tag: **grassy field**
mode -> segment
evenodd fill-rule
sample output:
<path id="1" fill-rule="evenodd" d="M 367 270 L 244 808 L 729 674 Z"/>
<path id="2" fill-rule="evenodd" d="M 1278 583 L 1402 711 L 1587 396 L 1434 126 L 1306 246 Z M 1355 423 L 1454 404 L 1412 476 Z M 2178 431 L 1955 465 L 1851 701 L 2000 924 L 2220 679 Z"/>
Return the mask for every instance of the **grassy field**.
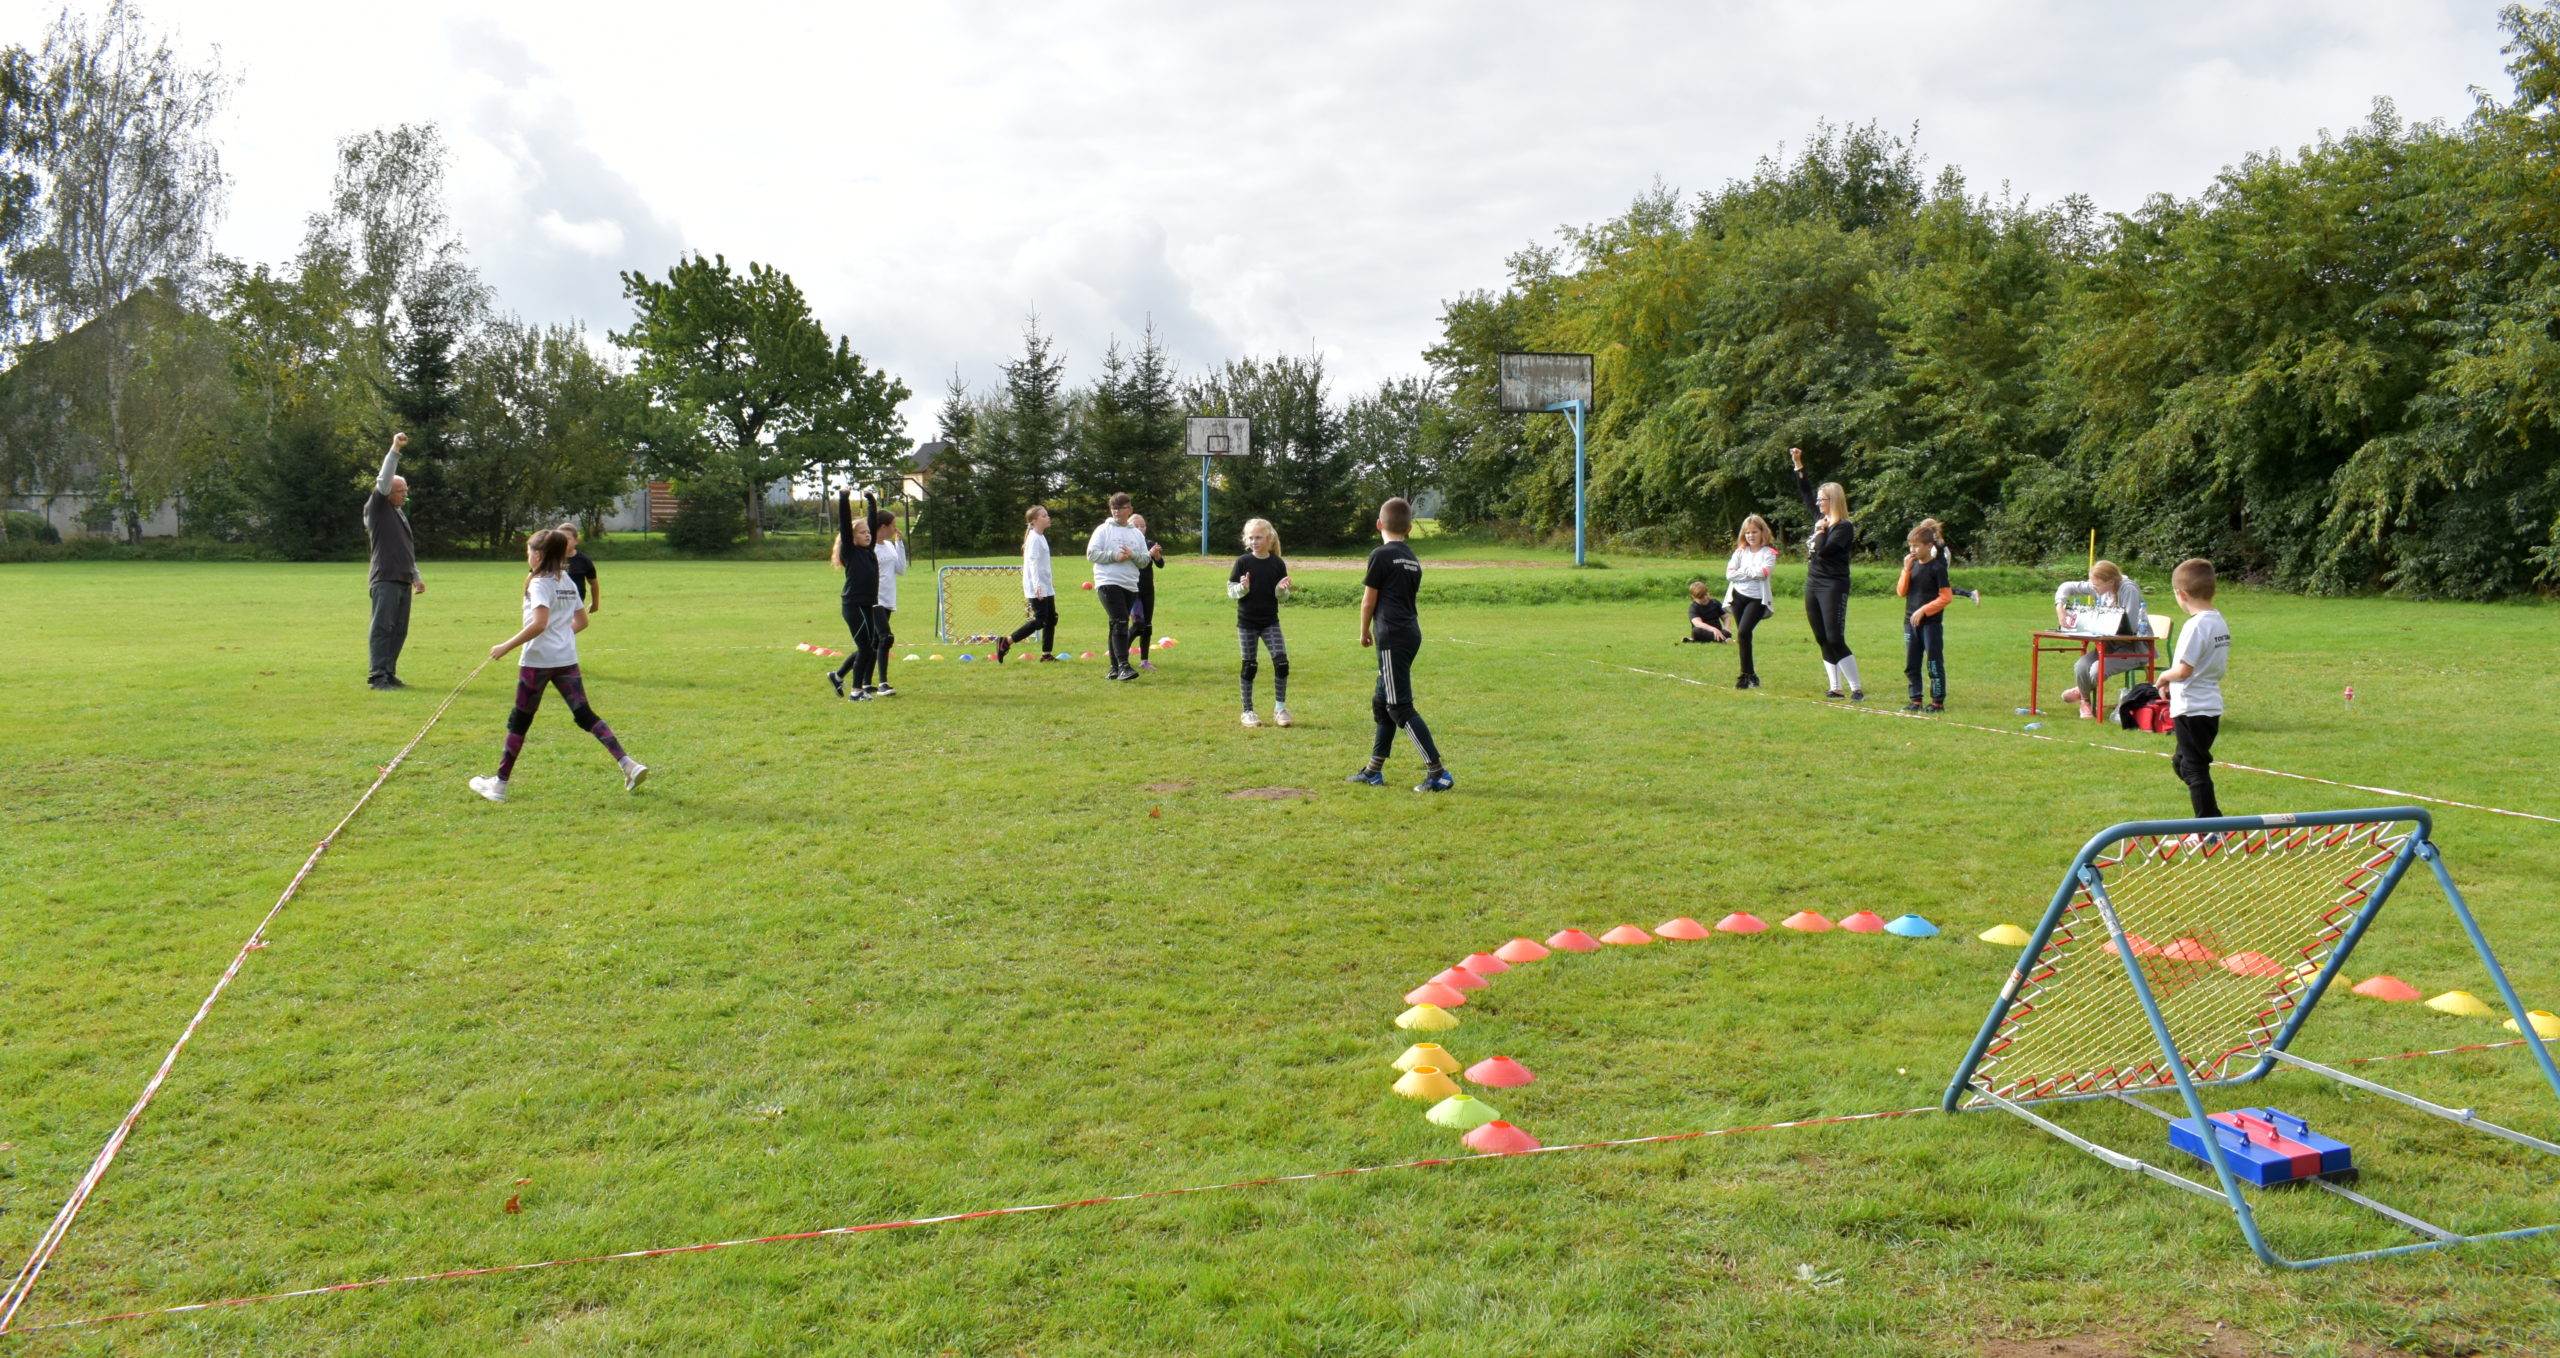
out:
<path id="1" fill-rule="evenodd" d="M 1748 911 L 1920 911 L 1948 927 L 1932 941 L 1771 934 L 1557 959 L 1501 977 L 1443 1040 L 1467 1060 L 1504 1051 L 1542 1075 L 1494 1102 L 1551 1145 L 1932 1104 L 2014 955 L 1970 939 L 1994 922 L 2029 923 L 2078 844 L 2100 825 L 2185 811 L 2166 759 L 1818 706 L 1819 666 L 1792 604 L 1764 632 L 1762 692 L 1732 691 L 1729 649 L 1678 647 L 1680 600 L 1434 606 L 1430 577 L 1416 690 L 1460 784 L 1420 797 L 1408 747 L 1383 792 L 1343 785 L 1367 745 L 1369 671 L 1346 608 L 1292 609 L 1295 729 L 1240 730 L 1220 573 L 1169 571 L 1161 629 L 1183 642 L 1140 684 L 1103 684 L 1099 665 L 901 664 L 894 701 L 836 704 L 796 642 L 843 643 L 823 565 L 625 563 L 583 648 L 591 699 L 656 774 L 636 797 L 553 701 L 501 807 L 462 786 L 493 765 L 509 687 L 485 672 L 333 849 L 177 1067 L 22 1318 L 30 1323 L 391 1274 L 562 1257 L 1418 1159 L 1457 1148 L 1389 1090 L 1403 990 L 1510 936 Z M 369 1291 L 0 1339 L 0 1353 L 1933 1354 L 2552 1352 L 2560 1343 L 2551 1243 L 2476 1249 L 2291 1276 L 2260 1268 L 2221 1209 L 2110 1169 L 2009 1119 L 1933 1115 L 1358 1176 L 843 1238 Z M 488 646 L 513 630 L 519 572 L 495 564 L 434 567 L 396 695 L 365 691 L 363 580 L 347 566 L 133 564 L 0 567 L 0 1260 L 14 1268 L 232 953 L 312 846 Z M 2279 769 L 2560 815 L 2559 611 L 2237 594 L 2226 757 Z M 2560 1219 L 2554 1168 L 2297 1075 L 2274 1101 L 2345 1128 L 2377 1197 L 2469 1229 Z M 2439 840 L 2529 1002 L 2560 1009 L 2560 826 L 2439 808 Z M 2038 598 L 2005 595 L 1954 615 L 1952 718 L 2014 730 Z M 2560 1114 L 2515 1049 L 2382 1067 L 2402 1086 L 2549 1136 Z M 2432 890 L 2411 884 L 2356 959 L 2434 991 L 2486 988 Z M 2307 1031 L 2305 1053 L 2340 1058 L 2503 1038 L 2495 1024 L 2341 997 Z M 2332 1199 L 2285 1194 L 2266 1209 L 2277 1246 L 2300 1255 L 2411 1238 Z M 2222 799 L 2235 812 L 2368 805 L 2367 793 L 2229 771 Z M 1859 598 L 1850 625 L 1879 700 L 1900 690 L 1891 607 Z M 2079 1108 L 2072 1126 L 2150 1155 L 2159 1126 L 2128 1109 Z M 911 576 L 902 648 L 930 653 L 928 592 Z M 1097 646 L 1099 608 L 1077 591 L 1062 600 L 1075 650 Z M 2151 741 L 2052 717 L 2043 734 Z M 1465 571 L 1477 588 L 1555 571 Z"/>

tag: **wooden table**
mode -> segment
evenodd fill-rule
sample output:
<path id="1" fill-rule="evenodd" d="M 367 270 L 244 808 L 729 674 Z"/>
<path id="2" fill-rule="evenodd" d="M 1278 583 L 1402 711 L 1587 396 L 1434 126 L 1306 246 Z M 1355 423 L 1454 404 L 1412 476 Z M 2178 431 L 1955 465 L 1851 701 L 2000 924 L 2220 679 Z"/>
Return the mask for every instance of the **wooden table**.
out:
<path id="1" fill-rule="evenodd" d="M 2071 654 L 2076 658 L 2105 643 L 2115 643 L 2115 649 L 2107 653 L 2109 658 L 2139 658 L 2144 668 L 2146 682 L 2156 682 L 2158 654 L 2156 640 L 2146 635 L 2101 634 L 2056 630 L 2037 630 L 2032 634 L 2029 700 L 2025 710 L 2032 715 L 2044 715 L 2040 704 L 2040 662 L 2044 653 Z M 2106 672 L 2103 660 L 2099 670 L 2098 694 L 2083 696 L 2090 717 L 2103 720 L 2108 713 L 2103 703 Z"/>

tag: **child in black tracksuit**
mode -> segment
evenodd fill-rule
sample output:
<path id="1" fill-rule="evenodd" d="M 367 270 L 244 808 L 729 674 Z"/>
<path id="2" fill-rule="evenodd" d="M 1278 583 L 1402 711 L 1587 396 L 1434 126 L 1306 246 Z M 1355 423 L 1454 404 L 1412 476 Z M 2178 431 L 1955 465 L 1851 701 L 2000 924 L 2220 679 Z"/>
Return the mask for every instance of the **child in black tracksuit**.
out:
<path id="1" fill-rule="evenodd" d="M 1909 548 L 1896 589 L 1904 601 L 1908 698 L 1905 712 L 1943 713 L 1946 693 L 1943 611 L 1954 596 L 1944 555 L 1937 548 L 1931 524 L 1924 522 L 1908 535 Z M 1921 698 L 1924 667 L 1929 684 L 1928 702 L 1924 710 Z"/>
<path id="2" fill-rule="evenodd" d="M 1706 581 L 1693 581 L 1689 588 L 1688 634 L 1681 639 L 1681 643 L 1723 643 L 1730 639 L 1726 611 L 1721 601 L 1714 596 Z"/>
<path id="3" fill-rule="evenodd" d="M 837 508 L 837 532 L 830 560 L 845 572 L 840 606 L 855 649 L 842 666 L 828 675 L 837 695 L 857 702 L 875 698 L 871 683 L 879 648 L 875 615 L 879 590 L 879 563 L 871 539 L 870 514 L 876 512 L 868 496 L 865 500 L 866 512 L 859 520 L 853 514 L 851 492 L 839 493 Z M 849 671 L 855 683 L 849 690 L 844 680 Z"/>

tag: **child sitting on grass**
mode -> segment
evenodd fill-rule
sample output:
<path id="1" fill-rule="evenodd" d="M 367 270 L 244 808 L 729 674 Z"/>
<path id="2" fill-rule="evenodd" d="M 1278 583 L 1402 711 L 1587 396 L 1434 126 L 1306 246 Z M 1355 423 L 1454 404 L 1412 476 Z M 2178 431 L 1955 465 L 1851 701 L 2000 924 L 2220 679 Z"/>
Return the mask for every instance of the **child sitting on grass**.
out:
<path id="1" fill-rule="evenodd" d="M 1694 643 L 1707 644 L 1727 642 L 1730 638 L 1724 606 L 1710 591 L 1706 581 L 1693 581 L 1689 587 L 1689 629 L 1680 644 Z"/>

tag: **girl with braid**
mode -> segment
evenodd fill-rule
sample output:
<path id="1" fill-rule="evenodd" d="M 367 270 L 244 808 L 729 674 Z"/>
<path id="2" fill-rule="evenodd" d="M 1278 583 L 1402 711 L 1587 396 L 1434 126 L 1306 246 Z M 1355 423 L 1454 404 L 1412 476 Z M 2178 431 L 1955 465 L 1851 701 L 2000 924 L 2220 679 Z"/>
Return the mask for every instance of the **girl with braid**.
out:
<path id="1" fill-rule="evenodd" d="M 627 755 L 608 725 L 588 705 L 578 664 L 575 636 L 587 626 L 588 614 L 564 565 L 570 546 L 566 535 L 553 528 L 534 533 L 527 547 L 529 575 L 522 602 L 523 626 L 518 633 L 489 650 L 493 662 L 520 645 L 525 648 L 501 759 L 495 776 L 470 778 L 470 789 L 492 802 L 505 803 L 512 772 L 546 688 L 557 687 L 578 726 L 593 735 L 621 767 L 627 790 L 637 790 L 649 769 Z"/>

